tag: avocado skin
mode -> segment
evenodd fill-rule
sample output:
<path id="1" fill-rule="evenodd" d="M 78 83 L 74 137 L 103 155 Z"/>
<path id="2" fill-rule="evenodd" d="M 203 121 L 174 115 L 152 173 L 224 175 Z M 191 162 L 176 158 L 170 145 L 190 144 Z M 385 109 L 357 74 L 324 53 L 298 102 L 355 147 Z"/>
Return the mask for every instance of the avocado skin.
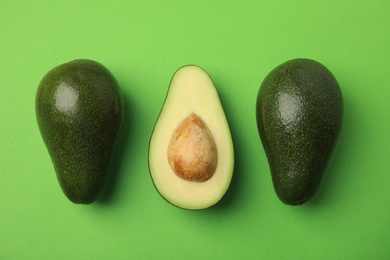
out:
<path id="1" fill-rule="evenodd" d="M 290 205 L 301 205 L 310 200 L 315 194 L 319 186 L 327 165 L 337 141 L 341 128 L 343 116 L 343 98 L 338 82 L 329 70 L 321 64 L 313 60 L 307 59 L 294 59 L 281 64 L 268 74 L 262 83 L 258 93 L 256 111 L 258 130 L 269 164 L 275 191 L 280 200 L 284 203 Z"/>
<path id="2" fill-rule="evenodd" d="M 111 73 L 101 64 L 91 60 L 79 59 L 58 66 L 49 71 L 40 82 L 36 95 L 36 116 L 41 135 L 51 158 L 62 190 L 69 200 L 77 204 L 89 204 L 95 201 L 107 181 L 109 167 L 122 118 L 123 102 L 117 81 Z"/>

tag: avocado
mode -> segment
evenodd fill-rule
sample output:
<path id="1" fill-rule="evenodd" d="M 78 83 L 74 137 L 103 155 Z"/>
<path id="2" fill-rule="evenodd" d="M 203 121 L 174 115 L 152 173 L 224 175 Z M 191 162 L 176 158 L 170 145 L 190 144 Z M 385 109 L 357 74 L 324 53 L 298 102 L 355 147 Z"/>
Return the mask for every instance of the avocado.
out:
<path id="1" fill-rule="evenodd" d="M 95 61 L 84 59 L 79 59 L 54 67 L 42 79 L 38 87 L 35 105 L 37 122 L 42 137 L 52 161 L 60 185 L 64 193 L 71 202 L 78 204 L 89 204 L 95 201 L 107 181 L 109 167 L 122 118 L 122 98 L 117 81 L 107 68 Z"/>
<path id="2" fill-rule="evenodd" d="M 343 116 L 343 97 L 338 82 L 327 68 L 314 60 L 301 58 L 288 61 L 273 69 L 265 78 L 260 87 L 257 98 L 256 111 L 258 130 L 268 161 L 276 194 L 283 203 L 290 205 L 301 205 L 307 202 L 315 195 L 335 146 L 341 129 Z"/>
<path id="3" fill-rule="evenodd" d="M 234 162 L 233 144 L 228 124 L 214 84 L 208 74 L 200 67 L 193 65 L 187 65 L 177 70 L 172 79 L 164 103 L 154 127 L 149 144 L 149 168 L 152 180 L 157 191 L 164 199 L 173 205 L 183 209 L 196 210 L 207 208 L 215 204 L 223 197 L 229 186 L 232 178 Z"/>

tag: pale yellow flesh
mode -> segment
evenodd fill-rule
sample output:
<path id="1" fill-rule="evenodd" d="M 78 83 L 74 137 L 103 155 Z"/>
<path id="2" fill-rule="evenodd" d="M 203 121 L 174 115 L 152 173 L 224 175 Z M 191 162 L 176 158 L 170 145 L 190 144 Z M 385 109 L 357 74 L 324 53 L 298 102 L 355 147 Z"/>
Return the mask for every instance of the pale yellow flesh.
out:
<path id="1" fill-rule="evenodd" d="M 220 200 L 229 186 L 232 177 L 234 160 L 233 146 L 229 127 L 216 90 L 209 76 L 200 68 L 196 66 L 185 66 L 178 70 L 173 77 L 163 108 L 157 121 L 151 138 L 149 150 L 149 167 L 154 184 L 161 195 L 168 201 L 176 206 L 188 209 L 202 209 L 212 206 Z M 184 119 L 188 117 L 192 112 L 200 117 L 208 127 L 213 137 L 218 150 L 218 164 L 214 175 L 208 180 L 204 182 L 196 182 L 183 180 L 174 173 L 169 163 L 167 153 L 170 140 L 176 128 Z"/>

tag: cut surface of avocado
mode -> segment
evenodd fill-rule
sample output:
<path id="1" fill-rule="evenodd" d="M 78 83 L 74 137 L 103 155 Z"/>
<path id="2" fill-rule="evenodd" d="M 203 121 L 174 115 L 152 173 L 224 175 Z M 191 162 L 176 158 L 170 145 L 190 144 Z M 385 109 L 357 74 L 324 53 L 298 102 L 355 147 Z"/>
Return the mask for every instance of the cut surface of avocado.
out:
<path id="1" fill-rule="evenodd" d="M 182 67 L 174 74 L 163 106 L 154 128 L 150 142 L 149 151 L 149 167 L 151 176 L 156 189 L 165 200 L 178 207 L 186 209 L 204 209 L 216 204 L 223 196 L 229 187 L 233 173 L 234 161 L 233 145 L 229 127 L 217 92 L 211 79 L 205 71 L 196 65 Z"/>

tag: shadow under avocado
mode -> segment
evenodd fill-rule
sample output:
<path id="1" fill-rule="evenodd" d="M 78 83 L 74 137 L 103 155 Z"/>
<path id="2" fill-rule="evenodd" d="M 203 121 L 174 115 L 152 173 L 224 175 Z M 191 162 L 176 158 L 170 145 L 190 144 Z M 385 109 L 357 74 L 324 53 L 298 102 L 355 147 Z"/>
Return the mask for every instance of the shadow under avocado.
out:
<path id="1" fill-rule="evenodd" d="M 237 193 L 242 183 L 242 177 L 237 169 L 241 169 L 243 164 L 243 157 L 241 153 L 237 151 L 242 151 L 245 149 L 242 147 L 240 147 L 241 143 L 236 135 L 239 132 L 235 129 L 237 124 L 233 124 L 232 122 L 238 122 L 232 116 L 231 110 L 232 106 L 224 102 L 225 100 L 223 93 L 219 92 L 220 100 L 228 122 L 232 138 L 234 153 L 234 166 L 232 179 L 229 187 L 225 194 L 218 203 L 209 208 L 212 210 L 220 210 L 225 209 L 232 206 Z"/>
<path id="2" fill-rule="evenodd" d="M 242 149 L 237 149 L 235 145 L 234 148 L 235 153 L 234 157 L 234 161 L 235 159 L 233 174 L 230 185 L 227 190 L 225 194 L 218 203 L 211 207 L 210 209 L 213 210 L 220 210 L 225 209 L 232 206 L 234 201 L 234 198 L 240 188 L 241 184 L 241 178 L 240 174 L 237 169 L 241 168 L 242 159 L 236 152 L 237 150 L 241 150 Z M 233 142 L 234 144 L 235 140 L 232 133 Z"/>
<path id="3" fill-rule="evenodd" d="M 115 145 L 113 157 L 110 166 L 109 171 L 109 175 L 108 180 L 105 187 L 99 197 L 96 203 L 103 204 L 107 204 L 111 202 L 115 196 L 115 192 L 118 181 L 120 178 L 121 166 L 124 158 L 123 158 L 126 153 L 125 151 L 128 146 L 130 129 L 132 115 L 131 114 L 130 103 L 129 99 L 125 93 L 122 93 L 123 103 L 123 112 L 121 125 Z"/>

